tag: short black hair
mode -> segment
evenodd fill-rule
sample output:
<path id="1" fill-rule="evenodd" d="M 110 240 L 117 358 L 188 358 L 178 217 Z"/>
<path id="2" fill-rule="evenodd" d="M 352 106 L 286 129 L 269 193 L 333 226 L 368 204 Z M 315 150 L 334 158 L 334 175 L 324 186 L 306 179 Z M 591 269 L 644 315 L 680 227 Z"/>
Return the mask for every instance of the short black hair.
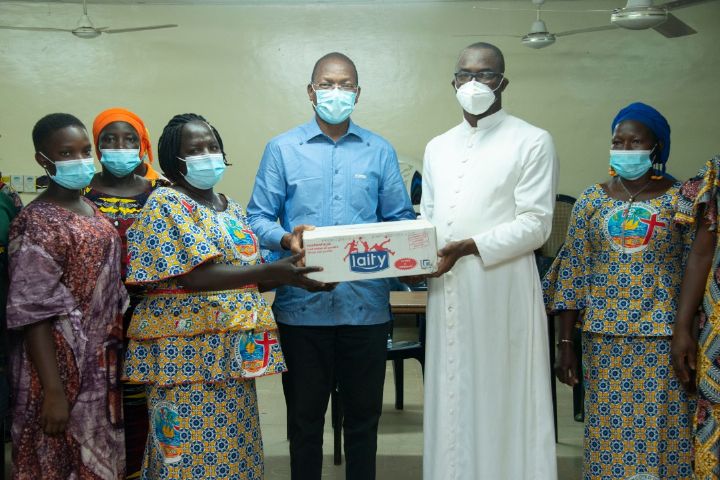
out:
<path id="1" fill-rule="evenodd" d="M 179 157 L 182 134 L 182 130 L 185 125 L 192 122 L 201 122 L 206 124 L 210 127 L 218 142 L 224 157 L 225 155 L 224 148 L 222 139 L 218 132 L 205 118 L 200 115 L 192 113 L 175 115 L 164 128 L 158 142 L 158 157 L 161 168 L 166 177 L 176 184 L 181 178 L 179 167 Z"/>
<path id="2" fill-rule="evenodd" d="M 32 131 L 32 140 L 36 153 L 42 150 L 43 145 L 52 134 L 57 131 L 68 127 L 75 126 L 87 130 L 84 124 L 76 117 L 70 114 L 64 113 L 53 113 L 45 116 L 38 120 Z"/>
<path id="3" fill-rule="evenodd" d="M 346 55 L 342 53 L 338 52 L 332 52 L 322 56 L 321 58 L 317 60 L 312 71 L 310 82 L 314 83 L 317 72 L 323 63 L 329 60 L 339 60 L 345 62 L 351 66 L 355 76 L 356 83 L 359 83 L 359 79 L 357 69 L 353 61 Z"/>
<path id="4" fill-rule="evenodd" d="M 496 58 L 498 62 L 499 73 L 505 73 L 505 63 L 504 56 L 501 50 L 496 46 L 492 44 L 484 42 L 477 42 L 466 47 L 462 50 L 459 56 L 457 63 L 458 64 L 465 54 L 470 50 L 489 50 L 493 53 Z M 457 65 L 456 66 L 457 71 Z"/>

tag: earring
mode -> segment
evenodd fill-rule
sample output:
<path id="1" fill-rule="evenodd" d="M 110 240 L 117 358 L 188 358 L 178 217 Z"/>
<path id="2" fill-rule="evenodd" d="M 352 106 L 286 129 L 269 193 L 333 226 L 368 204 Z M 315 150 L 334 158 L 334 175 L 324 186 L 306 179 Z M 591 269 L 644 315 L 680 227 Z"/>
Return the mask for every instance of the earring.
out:
<path id="1" fill-rule="evenodd" d="M 654 181 L 661 180 L 664 178 L 663 173 L 661 169 L 656 169 L 653 165 L 653 175 L 650 176 L 651 180 L 656 180 Z"/>
<path id="2" fill-rule="evenodd" d="M 617 175 L 616 171 L 611 167 L 610 167 L 608 172 L 611 177 L 616 177 Z"/>

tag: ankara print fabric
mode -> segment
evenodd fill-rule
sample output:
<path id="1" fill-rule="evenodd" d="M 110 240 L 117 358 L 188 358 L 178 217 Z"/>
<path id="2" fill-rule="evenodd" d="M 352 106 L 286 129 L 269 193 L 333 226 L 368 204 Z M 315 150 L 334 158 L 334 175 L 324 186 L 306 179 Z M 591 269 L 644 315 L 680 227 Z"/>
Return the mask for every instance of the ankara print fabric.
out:
<path id="1" fill-rule="evenodd" d="M 7 321 L 13 335 L 10 355 L 13 398 L 12 423 L 14 478 L 18 480 L 59 479 L 72 478 L 114 480 L 124 477 L 124 456 L 116 453 L 124 451 L 120 389 L 120 355 L 122 339 L 122 314 L 127 304 L 127 295 L 120 276 L 121 243 L 117 233 L 108 220 L 93 207 L 94 217 L 85 217 L 50 203 L 36 201 L 29 204 L 16 218 L 11 227 L 9 248 L 11 284 L 7 303 Z M 37 373 L 25 349 L 21 329 L 45 321 L 51 322 L 58 369 L 70 407 L 70 416 L 65 433 L 54 438 L 45 435 L 38 422 L 43 394 Z"/>
<path id="2" fill-rule="evenodd" d="M 134 311 L 128 334 L 130 339 L 124 373 L 132 381 L 166 386 L 197 382 L 215 382 L 280 373 L 286 370 L 277 337 L 277 327 L 271 310 L 255 284 L 235 290 L 208 292 L 193 292 L 183 289 L 177 278 L 206 261 L 237 266 L 253 266 L 261 261 L 257 239 L 248 227 L 241 207 L 230 199 L 225 212 L 215 212 L 171 188 L 159 188 L 150 197 L 142 213 L 127 233 L 129 260 L 126 283 L 143 285 L 146 289 L 145 295 Z"/>
<path id="3" fill-rule="evenodd" d="M 697 370 L 698 405 L 695 420 L 695 473 L 698 480 L 712 480 L 720 478 L 720 243 L 716 242 L 716 248 L 707 280 L 699 323 Z M 682 195 L 676 218 L 677 223 L 695 226 L 697 222 L 703 222 L 717 235 L 718 217 L 720 199 L 718 187 L 720 186 L 720 156 L 716 156 L 706 163 L 697 175 L 684 184 L 681 191 Z"/>
<path id="4" fill-rule="evenodd" d="M 565 243 L 543 281 L 545 303 L 548 311 L 583 310 L 583 331 L 624 336 L 671 336 L 676 310 L 684 259 L 689 247 L 689 237 L 686 229 L 676 225 L 673 220 L 679 197 L 680 184 L 676 183 L 664 194 L 651 200 L 634 202 L 628 209 L 628 202 L 612 199 L 599 184 L 588 188 L 575 203 Z"/>

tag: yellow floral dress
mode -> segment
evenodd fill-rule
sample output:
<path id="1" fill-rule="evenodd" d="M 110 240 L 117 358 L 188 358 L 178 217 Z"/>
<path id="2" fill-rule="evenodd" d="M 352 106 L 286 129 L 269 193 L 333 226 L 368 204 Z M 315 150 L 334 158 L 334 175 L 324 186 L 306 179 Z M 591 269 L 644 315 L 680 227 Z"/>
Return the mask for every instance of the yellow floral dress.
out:
<path id="1" fill-rule="evenodd" d="M 170 188 L 159 188 L 149 198 L 142 213 L 127 232 L 129 260 L 126 283 L 146 286 L 147 291 L 135 311 L 128 331 L 129 343 L 124 372 L 128 380 L 146 384 L 149 405 L 150 431 L 143 463 L 142 479 L 254 479 L 263 477 L 263 455 L 254 378 L 286 371 L 271 310 L 254 284 L 239 289 L 211 292 L 194 292 L 184 289 L 178 278 L 205 262 L 242 266 L 261 263 L 258 241 L 248 226 L 241 206 L 229 199 L 226 211 L 217 212 Z"/>
<path id="2" fill-rule="evenodd" d="M 672 222 L 678 201 L 680 184 L 676 183 L 662 196 L 632 204 L 609 197 L 600 185 L 595 185 L 583 192 L 574 207 L 565 243 L 543 281 L 546 307 L 550 311 L 579 310 L 582 317 L 582 359 L 586 392 L 583 480 L 627 479 L 640 474 L 648 474 L 647 478 L 675 480 L 692 478 L 691 418 L 693 405 L 680 385 L 671 366 L 670 343 L 677 305 L 684 256 L 689 246 L 685 231 Z"/>

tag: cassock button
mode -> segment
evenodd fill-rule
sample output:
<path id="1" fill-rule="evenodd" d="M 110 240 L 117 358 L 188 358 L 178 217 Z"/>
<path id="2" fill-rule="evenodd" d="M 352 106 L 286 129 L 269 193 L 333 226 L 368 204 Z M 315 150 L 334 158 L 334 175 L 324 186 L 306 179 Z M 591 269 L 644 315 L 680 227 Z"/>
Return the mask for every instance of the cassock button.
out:
<path id="1" fill-rule="evenodd" d="M 454 223 L 453 222 L 452 220 L 448 220 L 447 223 L 448 226 L 450 226 Z"/>
<path id="2" fill-rule="evenodd" d="M 449 339 L 448 342 L 448 344 L 452 346 L 453 344 L 454 346 L 455 341 L 454 343 L 454 339 Z"/>

